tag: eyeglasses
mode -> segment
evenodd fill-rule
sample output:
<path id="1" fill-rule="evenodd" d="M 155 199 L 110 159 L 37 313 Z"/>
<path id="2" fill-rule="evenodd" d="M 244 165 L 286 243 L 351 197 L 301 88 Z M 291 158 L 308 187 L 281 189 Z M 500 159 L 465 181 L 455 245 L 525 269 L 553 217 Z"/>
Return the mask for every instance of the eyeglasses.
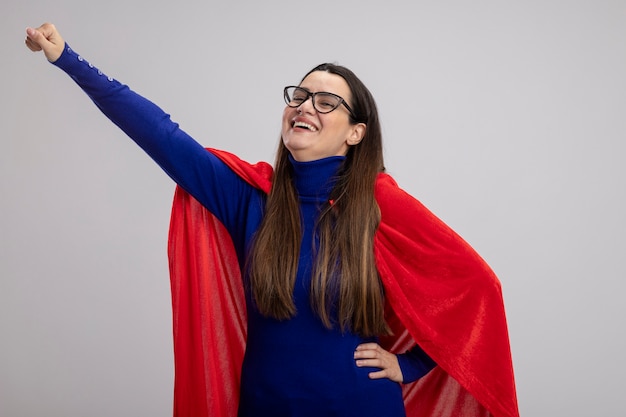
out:
<path id="1" fill-rule="evenodd" d="M 293 86 L 288 86 L 284 88 L 284 97 L 286 104 L 290 107 L 294 108 L 298 107 L 308 100 L 311 96 L 313 106 L 317 112 L 324 114 L 329 113 L 336 109 L 339 105 L 343 104 L 350 113 L 353 118 L 356 119 L 354 113 L 344 99 L 338 95 L 328 92 L 317 92 L 313 93 L 301 87 Z"/>

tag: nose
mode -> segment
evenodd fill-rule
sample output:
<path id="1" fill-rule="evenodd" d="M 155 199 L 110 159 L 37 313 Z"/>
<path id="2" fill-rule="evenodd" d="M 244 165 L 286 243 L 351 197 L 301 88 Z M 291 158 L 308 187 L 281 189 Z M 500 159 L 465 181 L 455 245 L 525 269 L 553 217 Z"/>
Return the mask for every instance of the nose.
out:
<path id="1" fill-rule="evenodd" d="M 296 108 L 299 113 L 309 113 L 309 114 L 314 112 L 313 100 L 313 96 L 310 96 Z"/>

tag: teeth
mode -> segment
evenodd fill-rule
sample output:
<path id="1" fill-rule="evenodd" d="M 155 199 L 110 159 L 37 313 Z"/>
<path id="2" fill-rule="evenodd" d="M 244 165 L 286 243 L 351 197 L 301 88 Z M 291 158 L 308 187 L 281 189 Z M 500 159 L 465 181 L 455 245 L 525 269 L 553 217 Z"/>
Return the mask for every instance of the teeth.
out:
<path id="1" fill-rule="evenodd" d="M 293 127 L 296 127 L 305 128 L 309 130 L 314 132 L 317 131 L 317 128 L 309 124 L 300 121 L 296 121 L 298 122 L 295 122 Z"/>

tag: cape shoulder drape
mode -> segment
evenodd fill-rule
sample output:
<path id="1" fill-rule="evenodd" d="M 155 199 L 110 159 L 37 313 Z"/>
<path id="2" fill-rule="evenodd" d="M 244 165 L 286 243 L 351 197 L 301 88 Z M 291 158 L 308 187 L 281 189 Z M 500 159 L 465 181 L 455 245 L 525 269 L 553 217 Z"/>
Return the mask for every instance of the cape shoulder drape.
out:
<path id="1" fill-rule="evenodd" d="M 402 386 L 408 417 L 429 417 L 478 416 L 519 417 L 507 327 L 500 284 L 494 273 L 471 247 L 418 201 L 400 189 L 390 176 L 381 173 L 376 183 L 375 194 L 382 216 L 381 223 L 375 238 L 375 257 L 387 299 L 386 318 L 395 334 L 380 341 L 384 347 L 396 353 L 406 351 L 416 342 L 439 365 L 418 382 Z M 240 374 L 246 340 L 246 308 L 238 261 L 229 235 L 219 221 L 192 197 L 179 187 L 174 196 L 168 247 L 172 295 L 175 368 L 174 413 L 175 417 L 237 416 Z M 273 170 L 268 163 L 251 165 L 226 152 L 209 149 L 247 182 L 266 193 L 270 190 Z"/>

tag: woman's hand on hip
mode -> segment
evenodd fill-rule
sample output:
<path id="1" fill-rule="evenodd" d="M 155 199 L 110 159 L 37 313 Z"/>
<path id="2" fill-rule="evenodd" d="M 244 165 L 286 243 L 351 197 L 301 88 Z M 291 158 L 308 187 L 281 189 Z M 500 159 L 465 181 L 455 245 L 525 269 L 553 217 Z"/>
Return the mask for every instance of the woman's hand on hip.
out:
<path id="1" fill-rule="evenodd" d="M 27 36 L 25 40 L 25 44 L 30 50 L 35 52 L 44 50 L 43 51 L 49 62 L 54 62 L 59 58 L 63 51 L 65 43 L 63 39 L 53 24 L 49 23 L 45 23 L 37 28 L 27 28 L 26 30 Z"/>
<path id="2" fill-rule="evenodd" d="M 365 343 L 357 346 L 354 355 L 357 367 L 372 367 L 379 368 L 381 370 L 369 373 L 370 379 L 378 379 L 387 378 L 395 382 L 401 383 L 403 380 L 402 372 L 396 355 L 383 349 L 381 346 L 375 343 Z"/>

